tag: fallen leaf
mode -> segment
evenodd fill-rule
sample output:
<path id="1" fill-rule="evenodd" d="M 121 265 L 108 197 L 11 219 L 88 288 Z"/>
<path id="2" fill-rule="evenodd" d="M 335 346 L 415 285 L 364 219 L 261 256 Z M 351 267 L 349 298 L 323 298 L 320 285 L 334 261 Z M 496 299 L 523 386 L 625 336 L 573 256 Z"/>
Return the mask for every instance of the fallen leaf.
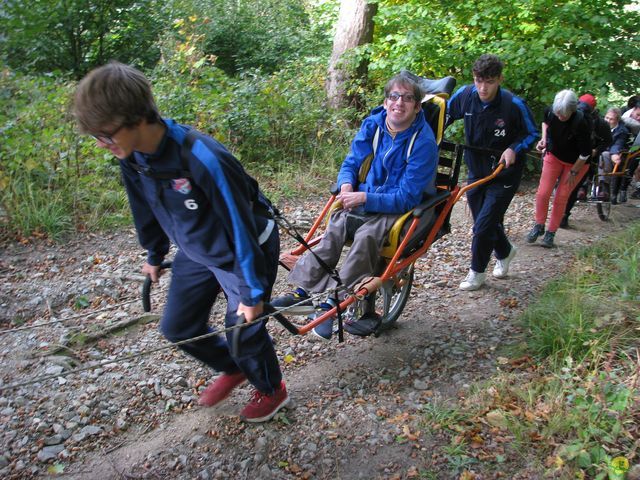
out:
<path id="1" fill-rule="evenodd" d="M 407 478 L 418 478 L 420 474 L 419 473 L 418 469 L 414 466 L 413 466 L 409 468 L 407 472 Z"/>
<path id="2" fill-rule="evenodd" d="M 500 410 L 494 410 L 487 413 L 486 416 L 487 421 L 493 426 L 503 429 L 506 429 L 508 425 L 507 419 L 504 413 Z"/>
<path id="3" fill-rule="evenodd" d="M 64 473 L 65 467 L 63 464 L 57 463 L 48 467 L 47 472 L 50 474 L 55 475 Z"/>
<path id="4" fill-rule="evenodd" d="M 482 447 L 484 444 L 484 440 L 480 435 L 476 434 L 471 439 L 470 447 L 474 449 L 478 449 Z"/>

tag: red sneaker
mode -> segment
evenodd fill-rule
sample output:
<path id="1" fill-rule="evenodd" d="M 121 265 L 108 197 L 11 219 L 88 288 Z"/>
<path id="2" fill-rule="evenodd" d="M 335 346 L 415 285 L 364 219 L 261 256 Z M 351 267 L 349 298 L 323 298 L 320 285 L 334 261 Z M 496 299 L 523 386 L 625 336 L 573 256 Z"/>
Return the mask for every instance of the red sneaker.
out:
<path id="1" fill-rule="evenodd" d="M 245 383 L 247 379 L 244 373 L 238 372 L 239 373 L 229 374 L 224 373 L 217 378 L 200 394 L 198 403 L 203 406 L 210 407 L 215 405 L 226 399 L 235 388 Z"/>
<path id="2" fill-rule="evenodd" d="M 290 401 L 284 382 L 281 382 L 281 386 L 270 395 L 263 393 L 258 390 L 254 391 L 252 398 L 248 404 L 240 411 L 240 416 L 243 421 L 253 423 L 265 422 L 273 418 L 280 409 L 288 405 Z"/>

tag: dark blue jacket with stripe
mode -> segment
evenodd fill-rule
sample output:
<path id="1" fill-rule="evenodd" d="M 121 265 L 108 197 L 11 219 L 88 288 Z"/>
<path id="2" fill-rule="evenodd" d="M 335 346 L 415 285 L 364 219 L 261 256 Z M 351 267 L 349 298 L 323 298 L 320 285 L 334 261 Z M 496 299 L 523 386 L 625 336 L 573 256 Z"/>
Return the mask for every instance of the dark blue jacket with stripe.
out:
<path id="1" fill-rule="evenodd" d="M 134 152 L 131 159 L 121 160 L 120 165 L 140 243 L 148 252 L 148 264 L 159 265 L 169 250 L 170 241 L 176 245 L 192 260 L 207 267 L 214 267 L 233 273 L 238 280 L 242 303 L 251 306 L 264 299 L 263 281 L 267 278 L 266 265 L 259 238 L 270 220 L 266 216 L 255 213 L 254 203 L 266 201 L 259 191 L 257 182 L 247 174 L 236 158 L 217 141 L 207 136 L 198 135 L 186 157 L 191 178 L 181 178 L 162 180 L 138 173 L 130 164 L 131 160 L 143 167 L 150 167 L 157 171 L 170 171 L 183 170 L 181 156 L 184 140 L 190 128 L 165 119 L 167 130 L 156 152 L 150 155 Z"/>
<path id="2" fill-rule="evenodd" d="M 457 90 L 448 103 L 447 116 L 447 125 L 464 117 L 465 143 L 470 146 L 488 149 L 493 151 L 465 149 L 465 160 L 471 181 L 488 176 L 497 165 L 503 151 L 511 147 L 517 153 L 515 165 L 502 171 L 496 179 L 505 182 L 519 181 L 525 161 L 525 152 L 529 150 L 539 136 L 532 114 L 524 101 L 507 90 L 500 87 L 495 98 L 486 105 L 481 101 L 474 85 L 466 85 Z"/>

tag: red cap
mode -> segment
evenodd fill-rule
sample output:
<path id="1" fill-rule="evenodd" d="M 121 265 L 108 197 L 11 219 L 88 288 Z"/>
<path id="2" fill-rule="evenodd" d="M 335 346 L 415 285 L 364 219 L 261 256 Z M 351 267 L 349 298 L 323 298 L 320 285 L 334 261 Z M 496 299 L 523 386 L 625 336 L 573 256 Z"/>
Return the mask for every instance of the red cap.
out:
<path id="1" fill-rule="evenodd" d="M 597 105 L 596 98 L 591 94 L 585 94 L 580 97 L 579 96 L 579 101 L 586 103 L 595 109 L 596 105 Z"/>

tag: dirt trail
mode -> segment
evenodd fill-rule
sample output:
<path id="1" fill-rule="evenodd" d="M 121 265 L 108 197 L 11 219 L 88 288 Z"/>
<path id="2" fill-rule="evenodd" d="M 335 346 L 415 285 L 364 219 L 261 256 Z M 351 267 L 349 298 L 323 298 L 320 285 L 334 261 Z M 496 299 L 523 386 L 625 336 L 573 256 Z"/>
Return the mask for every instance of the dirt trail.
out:
<path id="1" fill-rule="evenodd" d="M 0 470 L 5 478 L 43 477 L 52 461 L 64 465 L 64 478 L 85 479 L 160 478 L 198 479 L 231 478 L 287 479 L 300 478 L 334 479 L 419 478 L 420 473 L 436 478 L 458 478 L 460 469 L 433 456 L 433 447 L 442 441 L 425 430 L 420 417 L 424 408 L 465 397 L 475 383 L 491 377 L 499 368 L 498 360 L 519 337 L 518 316 L 547 281 L 566 270 L 577 250 L 623 228 L 626 223 L 640 219 L 640 202 L 635 201 L 613 208 L 610 222 L 600 222 L 593 207 L 576 207 L 571 228 L 557 233 L 558 248 L 548 250 L 522 241 L 532 222 L 533 187 L 516 196 L 508 214 L 507 226 L 518 251 L 508 280 L 492 279 L 478 292 L 461 292 L 456 287 L 468 270 L 470 218 L 462 201 L 454 209 L 452 233 L 439 241 L 417 265 L 414 288 L 397 328 L 378 338 L 363 339 L 347 336 L 345 343 L 317 344 L 306 337 L 292 337 L 277 326 L 271 326 L 294 405 L 266 425 L 244 425 L 235 416 L 249 396 L 249 388 L 238 389 L 223 406 L 207 410 L 195 406 L 197 381 L 209 378 L 209 373 L 178 352 L 166 351 L 94 374 L 69 376 L 66 381 L 47 383 L 37 394 L 28 388 L 12 393 L 4 392 L 0 400 L 2 456 L 8 461 Z M 90 285 L 85 295 L 91 299 L 97 288 L 103 295 L 128 288 L 128 278 L 134 278 L 141 255 L 131 232 L 108 239 L 91 238 L 73 246 L 74 260 L 58 247 L 10 247 L 3 254 L 4 298 L 16 298 L 31 285 L 31 296 L 46 284 L 52 291 L 32 307 L 44 309 L 62 291 L 77 293 L 71 277 L 89 274 L 95 279 L 97 266 L 104 265 L 104 283 Z M 4 386 L 18 378 L 28 378 L 52 368 L 50 360 L 34 362 L 24 355 L 66 333 L 63 327 L 48 332 L 28 333 L 5 343 L 2 355 Z M 81 360 L 150 348 L 164 342 L 152 324 L 106 340 L 80 353 Z M 58 274 L 52 281 L 46 272 L 42 281 L 15 278 L 16 268 L 28 268 L 34 261 L 47 262 L 53 255 Z M 499 468 L 509 478 L 537 478 L 537 473 L 513 452 Z M 494 478 L 495 465 L 473 465 L 480 478 Z M 65 449 L 47 460 L 41 454 L 44 445 L 62 445 Z M 57 444 L 51 439 L 65 430 L 69 437 Z M 101 252 L 101 262 L 86 259 L 93 252 Z M 283 274 L 275 292 L 287 290 Z M 106 274 L 115 270 L 120 283 Z M 290 207 L 285 211 L 293 215 L 297 208 Z M 19 343 L 24 354 L 15 353 Z M 126 310 L 121 316 L 134 314 Z"/>

